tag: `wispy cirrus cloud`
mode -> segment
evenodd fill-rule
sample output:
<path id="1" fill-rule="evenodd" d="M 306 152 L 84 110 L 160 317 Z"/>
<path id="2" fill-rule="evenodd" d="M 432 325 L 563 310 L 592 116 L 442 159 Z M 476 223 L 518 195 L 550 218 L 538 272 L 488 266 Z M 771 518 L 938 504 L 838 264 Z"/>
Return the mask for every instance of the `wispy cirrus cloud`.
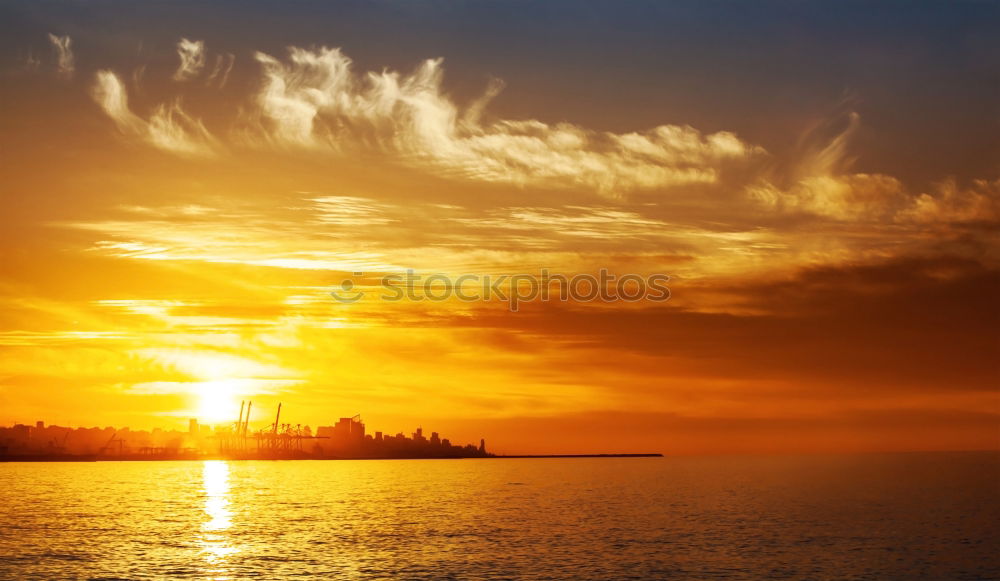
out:
<path id="1" fill-rule="evenodd" d="M 463 109 L 447 96 L 442 87 L 443 74 L 442 59 L 424 60 L 411 75 L 390 71 L 360 75 L 353 71 L 352 61 L 337 48 L 304 49 L 292 47 L 284 61 L 263 53 L 255 55 L 263 69 L 263 86 L 255 97 L 258 120 L 257 143 L 338 151 L 362 144 L 395 154 L 411 165 L 430 166 L 438 172 L 486 181 L 533 185 L 570 185 L 604 192 L 718 182 L 727 163 L 737 164 L 762 151 L 726 131 L 706 135 L 688 126 L 663 125 L 647 131 L 621 134 L 593 131 L 567 122 L 554 125 L 535 120 L 482 120 L 486 106 L 502 87 L 495 81 L 479 100 Z"/>
<path id="2" fill-rule="evenodd" d="M 705 134 L 689 126 L 663 125 L 641 132 L 616 133 L 596 131 L 571 123 L 551 124 L 536 120 L 486 119 L 486 106 L 499 92 L 503 83 L 493 82 L 479 99 L 463 107 L 443 90 L 443 60 L 427 59 L 408 75 L 393 71 L 355 73 L 351 59 L 335 48 L 308 49 L 291 47 L 285 60 L 256 52 L 260 70 L 259 90 L 248 96 L 249 102 L 239 119 L 232 119 L 230 129 L 239 145 L 254 148 L 301 149 L 341 154 L 351 151 L 377 151 L 405 165 L 463 179 L 543 187 L 578 187 L 611 195 L 632 190 L 719 183 L 729 166 L 739 168 L 766 152 L 727 131 Z M 154 131 L 144 131 L 134 115 L 114 102 L 124 103 L 124 88 L 115 72 L 99 71 L 95 97 L 119 128 L 129 133 L 145 134 L 145 142 L 165 150 L 187 155 L 213 149 L 207 145 L 213 141 L 200 123 L 182 111 L 177 104 L 160 106 L 147 123 L 157 125 Z M 205 73 L 207 60 L 204 42 L 182 38 L 176 48 L 181 61 L 172 79 L 185 82 Z M 205 82 L 220 88 L 226 84 L 236 58 L 229 53 L 217 55 Z"/>
<path id="3" fill-rule="evenodd" d="M 996 183 L 984 179 L 964 188 L 946 181 L 925 191 L 911 191 L 897 178 L 888 174 L 852 172 L 851 142 L 862 121 L 854 111 L 836 116 L 807 133 L 797 154 L 786 160 L 775 160 L 763 149 L 725 131 L 707 134 L 689 126 L 661 125 L 645 131 L 619 133 L 596 131 L 576 124 L 490 118 L 486 109 L 503 85 L 494 80 L 480 97 L 464 107 L 445 92 L 443 60 L 427 59 L 408 75 L 395 71 L 359 73 L 341 49 L 290 47 L 284 59 L 257 52 L 260 77 L 237 114 L 222 120 L 232 148 L 306 151 L 335 157 L 375 152 L 405 166 L 457 179 L 535 187 L 584 190 L 619 199 L 634 191 L 697 188 L 707 197 L 699 203 L 733 203 L 733 216 L 752 208 L 772 216 L 800 216 L 832 222 L 895 224 L 906 223 L 998 221 Z M 124 134 L 166 151 L 187 156 L 210 156 L 222 150 L 221 138 L 211 135 L 202 122 L 185 111 L 177 100 L 156 106 L 146 119 L 129 110 L 125 86 L 114 72 L 100 70 L 92 95 Z M 181 63 L 173 78 L 186 81 L 202 75 L 207 86 L 224 87 L 236 57 L 219 53 L 209 71 L 204 42 L 182 39 L 177 45 Z"/>
<path id="4" fill-rule="evenodd" d="M 822 124 L 805 135 L 802 140 L 805 144 L 799 157 L 786 171 L 778 175 L 765 175 L 747 187 L 748 195 L 763 206 L 777 212 L 793 214 L 806 214 L 839 220 L 869 220 L 890 217 L 900 204 L 905 202 L 903 186 L 896 178 L 880 174 L 848 173 L 854 160 L 850 153 L 850 140 L 860 127 L 860 116 L 852 110 L 841 119 L 845 126 L 826 141 L 820 137 L 827 124 Z"/>
<path id="5" fill-rule="evenodd" d="M 924 192 L 913 192 L 894 176 L 876 173 L 857 173 L 849 171 L 855 160 L 850 151 L 850 141 L 860 127 L 860 116 L 853 111 L 846 115 L 845 127 L 826 142 L 818 141 L 814 135 L 807 135 L 804 141 L 811 142 L 799 159 L 782 175 L 764 175 L 746 187 L 749 197 L 769 210 L 786 214 L 800 214 L 846 222 L 897 224 L 1000 222 L 1000 180 L 976 180 L 967 187 L 962 187 L 951 179 L 932 185 Z"/>
<path id="6" fill-rule="evenodd" d="M 155 108 L 149 118 L 145 119 L 134 113 L 129 107 L 127 90 L 121 79 L 114 72 L 104 70 L 97 72 L 95 83 L 91 90 L 91 95 L 124 135 L 140 140 L 160 149 L 183 156 L 213 156 L 218 148 L 215 138 L 210 134 L 201 121 L 190 116 L 183 110 L 178 102 L 168 105 L 161 104 Z"/>
<path id="7" fill-rule="evenodd" d="M 193 41 L 183 37 L 177 44 L 177 51 L 180 61 L 179 65 L 173 76 L 174 80 L 179 81 L 187 81 L 199 75 L 206 65 L 205 46 L 203 41 Z"/>
<path id="8" fill-rule="evenodd" d="M 962 188 L 953 180 L 948 180 L 938 185 L 933 193 L 922 193 L 914 200 L 913 204 L 897 214 L 896 220 L 900 222 L 911 222 L 923 224 L 939 222 L 962 223 L 1000 223 L 1000 179 L 996 180 L 976 180 L 968 187 Z"/>
<path id="9" fill-rule="evenodd" d="M 48 38 L 54 49 L 56 58 L 56 71 L 57 75 L 64 78 L 68 78 L 72 77 L 75 71 L 75 59 L 72 47 L 72 40 L 68 35 L 60 36 L 49 33 Z"/>
<path id="10" fill-rule="evenodd" d="M 207 85 L 213 85 L 221 89 L 226 85 L 235 62 L 235 55 L 230 52 L 225 54 L 217 54 L 212 68 L 207 76 L 205 81 Z"/>

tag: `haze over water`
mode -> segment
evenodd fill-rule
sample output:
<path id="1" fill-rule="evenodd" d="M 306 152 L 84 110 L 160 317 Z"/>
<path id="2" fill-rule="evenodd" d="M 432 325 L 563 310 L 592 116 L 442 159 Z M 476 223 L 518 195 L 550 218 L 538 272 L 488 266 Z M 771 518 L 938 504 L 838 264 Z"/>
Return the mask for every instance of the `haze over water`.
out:
<path id="1" fill-rule="evenodd" d="M 5 492 L 0 515 L 0 579 L 220 579 L 289 577 L 439 579 L 751 579 L 988 579 L 1000 577 L 1000 455 L 993 453 L 932 453 L 891 455 L 613 459 L 409 460 L 376 461 L 0 463 L 0 486 Z"/>

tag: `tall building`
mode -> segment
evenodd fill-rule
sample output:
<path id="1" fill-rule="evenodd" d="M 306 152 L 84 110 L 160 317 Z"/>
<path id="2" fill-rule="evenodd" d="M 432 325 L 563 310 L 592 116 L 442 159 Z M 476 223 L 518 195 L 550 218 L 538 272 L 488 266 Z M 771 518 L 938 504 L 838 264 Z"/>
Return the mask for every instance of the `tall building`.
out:
<path id="1" fill-rule="evenodd" d="M 323 448 L 334 451 L 346 451 L 360 449 L 365 438 L 365 426 L 358 415 L 350 418 L 340 418 L 334 426 L 319 426 L 315 435 L 325 441 L 319 444 Z"/>
<path id="2" fill-rule="evenodd" d="M 199 425 L 197 419 L 191 418 L 189 421 L 189 427 L 188 431 L 190 435 L 195 436 L 199 435 Z"/>

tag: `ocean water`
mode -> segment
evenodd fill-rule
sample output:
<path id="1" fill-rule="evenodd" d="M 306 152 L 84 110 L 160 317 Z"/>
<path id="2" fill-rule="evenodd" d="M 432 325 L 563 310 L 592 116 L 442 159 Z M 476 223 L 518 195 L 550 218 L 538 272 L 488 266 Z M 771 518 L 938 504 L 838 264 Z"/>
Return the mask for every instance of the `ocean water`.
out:
<path id="1" fill-rule="evenodd" d="M 594 459 L 528 459 L 238 462 L 0 463 L 0 578 L 7 579 L 602 579 L 1000 579 L 1000 455 L 986 452 L 843 456 Z"/>

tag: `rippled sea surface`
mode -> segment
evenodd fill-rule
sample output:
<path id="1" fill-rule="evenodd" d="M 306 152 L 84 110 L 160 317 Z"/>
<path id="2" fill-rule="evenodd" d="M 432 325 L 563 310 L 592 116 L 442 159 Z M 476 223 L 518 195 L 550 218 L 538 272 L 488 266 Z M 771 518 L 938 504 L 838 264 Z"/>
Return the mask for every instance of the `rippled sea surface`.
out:
<path id="1" fill-rule="evenodd" d="M 345 579 L 995 579 L 1000 578 L 1000 454 L 935 454 L 788 457 L 604 459 L 484 459 L 476 460 L 15 463 L 0 464 L 0 579 L 218 579 L 315 577 Z"/>

